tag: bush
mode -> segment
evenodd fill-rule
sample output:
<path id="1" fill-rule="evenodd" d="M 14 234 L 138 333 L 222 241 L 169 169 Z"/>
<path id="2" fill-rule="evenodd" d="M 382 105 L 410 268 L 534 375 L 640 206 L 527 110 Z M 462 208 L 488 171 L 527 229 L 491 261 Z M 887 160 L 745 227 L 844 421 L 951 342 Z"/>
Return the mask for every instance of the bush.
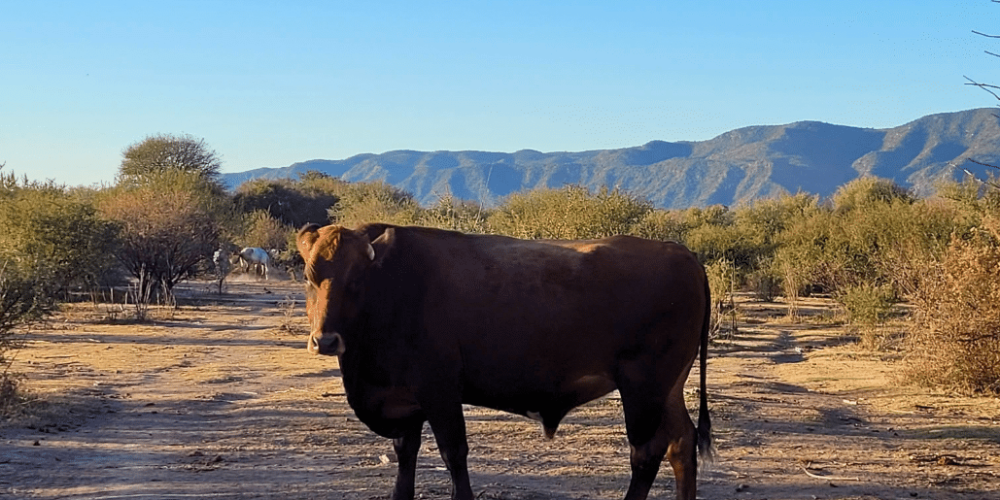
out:
<path id="1" fill-rule="evenodd" d="M 0 200 L 0 263 L 8 268 L 15 267 L 25 271 L 38 270 L 50 279 L 52 293 L 66 293 L 72 287 L 78 286 L 93 290 L 114 280 L 116 276 L 113 251 L 116 240 L 116 227 L 100 218 L 92 202 L 80 193 L 72 193 L 52 183 L 17 182 L 12 175 L 0 175 L 6 178 Z"/>
<path id="2" fill-rule="evenodd" d="M 857 285 L 849 286 L 836 294 L 836 299 L 843 305 L 847 312 L 849 321 L 854 324 L 869 327 L 883 323 L 890 315 L 893 306 L 898 300 L 890 285 L 877 285 L 869 283 L 862 283 Z"/>
<path id="3" fill-rule="evenodd" d="M 907 373 L 911 379 L 925 384 L 942 386 L 966 393 L 983 393 L 1000 394 L 1000 306 L 1000 279 L 1000 247 L 995 236 L 986 232 L 980 232 L 966 240 L 956 238 L 950 244 L 942 260 L 924 270 L 922 283 L 914 297 L 917 327 L 907 340 L 908 362 Z"/>
<path id="4" fill-rule="evenodd" d="M 779 234 L 791 221 L 796 212 L 795 205 L 812 199 L 801 197 L 784 197 L 776 200 L 765 200 L 733 210 L 720 206 L 709 207 L 703 210 L 691 209 L 686 212 L 686 229 L 683 242 L 700 256 L 703 261 L 710 262 L 720 259 L 728 259 L 739 270 L 739 274 L 754 280 L 752 287 L 764 284 L 763 279 L 771 279 L 770 264 L 773 260 Z M 770 290 L 764 295 L 771 295 Z"/>
<path id="5" fill-rule="evenodd" d="M 758 265 L 747 277 L 747 281 L 754 298 L 759 301 L 766 302 L 773 302 L 776 297 L 782 293 L 781 280 L 770 263 L 766 261 L 762 261 Z"/>
<path id="6" fill-rule="evenodd" d="M 770 257 L 779 243 L 779 237 L 785 230 L 797 221 L 819 211 L 818 197 L 801 193 L 793 196 L 785 195 L 777 198 L 756 200 L 752 203 L 734 210 L 734 223 L 742 237 L 746 239 L 749 247 L 753 249 L 756 257 L 766 259 Z"/>
<path id="7" fill-rule="evenodd" d="M 706 265 L 705 269 L 709 283 L 712 300 L 711 309 L 711 323 L 713 332 L 718 332 L 721 328 L 724 321 L 723 315 L 727 305 L 733 307 L 733 298 L 739 278 L 733 262 L 726 259 L 720 259 Z M 731 312 L 735 315 L 735 309 Z"/>
<path id="8" fill-rule="evenodd" d="M 324 223 L 329 220 L 328 209 L 336 204 L 339 198 L 337 193 L 345 189 L 346 183 L 317 173 L 302 175 L 305 180 L 295 181 L 285 179 L 279 180 L 258 179 L 245 182 L 236 188 L 234 201 L 239 208 L 246 212 L 266 211 L 273 218 L 284 224 L 299 228 L 308 223 Z"/>
<path id="9" fill-rule="evenodd" d="M 257 210 L 246 216 L 245 223 L 246 228 L 242 240 L 242 246 L 258 247 L 269 251 L 274 249 L 280 252 L 285 250 L 289 232 L 295 233 L 296 231 L 293 227 L 284 225 L 267 211 Z"/>
<path id="10" fill-rule="evenodd" d="M 491 212 L 477 203 L 455 199 L 449 194 L 440 199 L 436 204 L 428 209 L 419 210 L 418 223 L 420 225 L 470 233 L 483 233 L 487 232 L 486 220 Z"/>
<path id="11" fill-rule="evenodd" d="M 872 205 L 884 205 L 899 202 L 910 204 L 917 200 L 907 189 L 897 185 L 891 180 L 868 176 L 864 176 L 849 182 L 838 188 L 832 197 L 833 207 L 836 212 L 841 214 L 856 210 Z"/>
<path id="12" fill-rule="evenodd" d="M 418 223 L 418 215 L 420 208 L 413 196 L 406 192 L 383 182 L 346 184 L 336 203 L 328 209 L 329 220 L 336 224 L 351 227 L 355 227 L 366 222 L 380 222 L 401 225 L 412 225 Z"/>
<path id="13" fill-rule="evenodd" d="M 48 285 L 49 277 L 43 274 L 4 267 L 0 267 L 0 417 L 8 416 L 19 397 L 18 378 L 8 370 L 12 360 L 8 353 L 20 346 L 15 334 L 15 328 L 27 322 L 38 319 L 51 313 L 56 305 Z"/>
<path id="14" fill-rule="evenodd" d="M 650 203 L 618 190 L 603 189 L 594 195 L 583 186 L 569 186 L 559 189 L 541 189 L 512 195 L 490 215 L 487 222 L 491 232 L 526 239 L 590 239 L 631 233 L 633 229 L 652 209 Z"/>
<path id="15" fill-rule="evenodd" d="M 938 203 L 916 202 L 901 188 L 887 181 L 863 177 L 844 186 L 833 196 L 833 207 L 808 209 L 788 224 L 778 238 L 775 253 L 776 265 L 782 269 L 796 268 L 795 281 L 804 280 L 806 284 L 817 284 L 835 293 L 835 297 L 847 297 L 842 292 L 862 284 L 891 286 L 894 294 L 901 297 L 912 287 L 910 270 L 918 269 L 910 263 L 936 258 L 943 250 L 951 233 L 958 229 L 954 210 Z"/>
<path id="16" fill-rule="evenodd" d="M 685 241 L 686 234 L 689 229 L 684 220 L 684 215 L 682 211 L 674 210 L 651 210 L 642 217 L 634 226 L 632 232 L 633 235 L 653 240 L 681 242 Z"/>

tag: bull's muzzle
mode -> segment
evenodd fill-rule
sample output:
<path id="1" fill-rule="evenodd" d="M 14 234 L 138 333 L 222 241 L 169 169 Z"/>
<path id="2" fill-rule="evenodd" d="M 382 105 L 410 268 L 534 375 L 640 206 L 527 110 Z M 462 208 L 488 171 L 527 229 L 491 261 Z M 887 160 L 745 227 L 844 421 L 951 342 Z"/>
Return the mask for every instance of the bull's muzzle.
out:
<path id="1" fill-rule="evenodd" d="M 330 355 L 341 355 L 344 351 L 344 343 L 342 337 L 336 333 L 314 333 L 310 335 L 307 346 L 308 351 L 313 354 Z"/>

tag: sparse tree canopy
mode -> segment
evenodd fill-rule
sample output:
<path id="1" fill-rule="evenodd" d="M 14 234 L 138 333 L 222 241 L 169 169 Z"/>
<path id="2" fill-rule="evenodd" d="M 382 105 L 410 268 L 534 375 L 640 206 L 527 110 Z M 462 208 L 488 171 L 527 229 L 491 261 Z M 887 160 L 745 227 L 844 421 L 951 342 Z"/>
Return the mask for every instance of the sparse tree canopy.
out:
<path id="1" fill-rule="evenodd" d="M 215 249 L 219 248 L 219 241 L 232 211 L 232 203 L 228 198 L 218 195 L 212 182 L 193 172 L 167 171 L 149 175 L 143 183 L 120 185 L 106 193 L 99 206 L 103 216 L 121 226 L 120 243 L 114 255 L 128 271 L 139 280 L 139 297 L 149 297 L 158 286 L 168 297 L 173 287 L 182 280 L 196 275 L 202 262 L 211 257 Z"/>
<path id="2" fill-rule="evenodd" d="M 119 172 L 120 178 L 131 179 L 142 178 L 155 173 L 173 170 L 197 173 L 208 179 L 216 180 L 220 172 L 221 162 L 216 152 L 210 149 L 203 139 L 197 139 L 188 135 L 177 136 L 169 134 L 159 134 L 149 136 L 140 142 L 131 145 L 124 150 Z"/>

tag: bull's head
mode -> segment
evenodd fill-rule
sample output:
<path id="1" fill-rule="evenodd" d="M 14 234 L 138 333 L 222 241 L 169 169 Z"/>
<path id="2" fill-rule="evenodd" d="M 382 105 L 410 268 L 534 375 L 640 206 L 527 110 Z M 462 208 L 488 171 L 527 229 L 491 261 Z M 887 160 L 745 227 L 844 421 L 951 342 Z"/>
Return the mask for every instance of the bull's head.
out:
<path id="1" fill-rule="evenodd" d="M 366 233 L 332 225 L 323 227 L 310 223 L 300 230 L 297 237 L 297 248 L 305 263 L 306 293 L 307 297 L 306 304 L 310 327 L 308 350 L 315 354 L 341 355 L 347 346 L 343 328 L 359 314 L 363 295 L 363 281 L 366 272 L 376 259 L 375 250 Z"/>

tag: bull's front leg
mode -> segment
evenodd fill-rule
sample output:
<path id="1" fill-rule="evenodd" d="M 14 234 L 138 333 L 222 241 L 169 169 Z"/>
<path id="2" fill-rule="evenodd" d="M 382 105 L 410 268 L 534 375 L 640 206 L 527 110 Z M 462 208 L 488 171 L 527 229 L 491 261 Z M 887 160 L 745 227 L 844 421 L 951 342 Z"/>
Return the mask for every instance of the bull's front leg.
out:
<path id="1" fill-rule="evenodd" d="M 403 436 L 392 441 L 398 460 L 398 470 L 392 500 L 413 500 L 415 491 L 415 475 L 417 459 L 420 446 L 423 421 L 420 421 L 406 430 Z"/>
<path id="2" fill-rule="evenodd" d="M 473 495 L 470 483 L 467 464 L 468 448 L 465 423 L 461 403 L 445 405 L 439 405 L 432 411 L 427 412 L 428 420 L 430 424 L 442 457 L 450 473 L 452 482 L 452 500 L 473 500 Z"/>

